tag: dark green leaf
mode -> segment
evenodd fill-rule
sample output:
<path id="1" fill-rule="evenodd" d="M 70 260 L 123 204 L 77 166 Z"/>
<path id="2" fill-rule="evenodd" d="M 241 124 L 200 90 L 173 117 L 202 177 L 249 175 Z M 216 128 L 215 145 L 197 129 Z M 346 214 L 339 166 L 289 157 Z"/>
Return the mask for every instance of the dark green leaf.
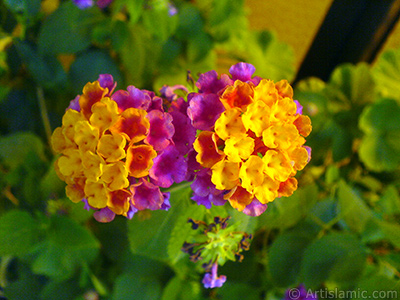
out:
<path id="1" fill-rule="evenodd" d="M 196 300 L 200 299 L 201 290 L 200 283 L 195 281 L 191 281 L 183 280 L 177 277 L 175 277 L 170 280 L 165 288 L 164 288 L 161 300 L 185 300 L 187 299 Z"/>
<path id="2" fill-rule="evenodd" d="M 42 26 L 39 34 L 38 43 L 40 52 L 52 54 L 58 54 L 62 53 L 67 54 L 72 54 L 85 49 L 90 45 L 91 39 L 91 31 L 95 23 L 101 20 L 101 13 L 95 8 L 84 10 L 79 9 L 72 1 L 67 1 L 60 5 L 60 7 L 46 19 Z"/>
<path id="3" fill-rule="evenodd" d="M 32 46 L 25 42 L 16 42 L 15 45 L 18 52 L 22 59 L 26 64 L 28 68 L 30 73 L 37 83 L 45 88 L 49 88 L 62 87 L 66 85 L 67 77 L 65 72 L 60 63 L 54 56 L 48 55 L 39 54 Z"/>
<path id="4" fill-rule="evenodd" d="M 35 276 L 30 273 L 25 273 L 22 278 L 6 286 L 4 290 L 4 293 L 8 300 L 37 300 L 41 299 L 39 295 L 40 295 L 40 291 L 42 287 L 42 283 L 39 277 Z"/>
<path id="5" fill-rule="evenodd" d="M 292 285 L 297 282 L 300 271 L 303 252 L 310 243 L 312 239 L 308 233 L 288 232 L 280 235 L 273 243 L 269 251 L 268 267 L 272 278 L 277 285 L 283 287 Z"/>
<path id="6" fill-rule="evenodd" d="M 399 299 L 400 292 L 398 286 L 399 282 L 392 279 L 390 279 L 382 274 L 375 274 L 375 275 L 364 278 L 359 282 L 357 288 L 354 289 L 354 291 L 362 291 L 359 293 L 355 293 L 356 297 L 352 299 L 361 300 L 369 298 L 373 298 L 380 299 L 384 300 Z"/>
<path id="7" fill-rule="evenodd" d="M 151 8 L 144 11 L 142 15 L 143 23 L 146 29 L 160 42 L 164 42 L 173 34 L 177 27 L 178 23 L 178 15 L 171 16 L 169 13 L 168 3 L 163 1 L 158 2 L 160 3 L 154 2 Z"/>
<path id="8" fill-rule="evenodd" d="M 243 299 L 250 300 L 256 300 L 260 299 L 260 296 L 258 291 L 253 286 L 246 284 L 238 282 L 233 282 L 227 281 L 218 291 L 218 295 L 220 295 L 222 299 L 239 300 Z"/>
<path id="9" fill-rule="evenodd" d="M 70 69 L 69 76 L 76 94 L 80 94 L 82 90 L 86 83 L 91 82 L 97 80 L 100 74 L 111 74 L 116 82 L 120 85 L 123 85 L 122 77 L 117 65 L 107 53 L 99 50 L 90 50 L 78 56 L 71 66 Z"/>
<path id="10" fill-rule="evenodd" d="M 41 1 L 39 0 L 4 0 L 4 2 L 9 9 L 15 14 L 21 14 L 27 17 L 34 16 L 39 12 L 41 5 Z"/>
<path id="11" fill-rule="evenodd" d="M 0 256 L 11 255 L 18 256 L 29 253 L 38 241 L 39 231 L 38 225 L 35 219 L 27 212 L 18 210 L 11 210 L 0 217 Z"/>
<path id="12" fill-rule="evenodd" d="M 211 38 L 205 33 L 200 33 L 195 36 L 189 39 L 188 42 L 187 53 L 189 61 L 195 62 L 199 62 L 200 61 L 205 57 L 206 57 L 213 47 L 213 44 Z"/>
<path id="13" fill-rule="evenodd" d="M 396 223 L 390 223 L 386 221 L 383 221 L 377 220 L 376 223 L 382 231 L 383 233 L 386 237 L 394 246 L 399 247 L 400 247 L 400 225 Z"/>
<path id="14" fill-rule="evenodd" d="M 158 281 L 153 279 L 141 278 L 135 275 L 127 273 L 120 276 L 116 279 L 112 300 L 134 300 L 138 299 L 145 300 L 150 300 L 159 299 L 161 295 L 161 286 Z"/>
<path id="15" fill-rule="evenodd" d="M 43 289 L 41 293 L 41 300 L 53 300 L 55 299 L 60 300 L 66 300 L 75 299 L 78 295 L 83 293 L 82 289 L 79 286 L 77 280 L 71 280 L 64 282 L 50 281 Z"/>
<path id="16" fill-rule="evenodd" d="M 179 39 L 186 40 L 196 36 L 201 33 L 204 24 L 199 11 L 193 6 L 189 5 L 185 5 L 180 8 L 178 13 L 179 19 L 179 24 L 177 30 L 176 35 Z"/>
<path id="17" fill-rule="evenodd" d="M 357 238 L 352 235 L 343 233 L 332 233 L 321 238 L 310 245 L 305 250 L 301 266 L 304 285 L 311 287 L 316 287 L 326 281 L 334 282 L 343 287 L 350 285 L 356 281 L 362 273 L 366 262 L 366 257 L 364 249 Z"/>

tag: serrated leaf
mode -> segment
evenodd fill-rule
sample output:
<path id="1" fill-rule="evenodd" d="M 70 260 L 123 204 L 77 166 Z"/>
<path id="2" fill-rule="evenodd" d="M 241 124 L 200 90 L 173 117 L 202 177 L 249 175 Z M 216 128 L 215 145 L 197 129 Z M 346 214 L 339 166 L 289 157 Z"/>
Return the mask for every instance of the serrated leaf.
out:
<path id="1" fill-rule="evenodd" d="M 260 32 L 253 32 L 249 37 L 248 41 L 246 41 L 247 47 L 248 62 L 253 64 L 256 68 L 256 75 L 276 81 L 283 79 L 290 81 L 292 80 L 295 74 L 294 63 L 294 56 L 293 49 L 288 45 L 278 40 L 276 36 L 272 32 L 266 31 L 262 31 Z"/>
<path id="2" fill-rule="evenodd" d="M 384 97 L 394 97 L 398 101 L 400 101 L 400 88 L 399 84 L 400 78 L 400 51 L 397 49 L 391 49 L 383 52 L 377 60 L 372 69 L 372 74 L 377 84 L 377 88 L 380 94 Z"/>
<path id="3" fill-rule="evenodd" d="M 65 280 L 71 277 L 77 268 L 92 261 L 97 255 L 100 245 L 96 238 L 87 229 L 68 218 L 63 216 L 52 216 L 50 226 L 47 233 L 47 238 L 37 247 L 35 256 L 32 265 L 32 269 L 35 273 L 49 276 L 58 280 Z"/>
<path id="4" fill-rule="evenodd" d="M 185 187 L 171 192 L 170 203 L 171 201 L 171 207 L 168 211 L 158 210 L 151 212 L 151 217 L 141 221 L 140 216 L 135 216 L 128 224 L 128 236 L 132 253 L 143 255 L 158 260 L 167 261 L 169 257 L 167 251 L 171 233 L 179 217 L 187 209 L 189 201 L 188 199 L 191 192 L 190 187 Z"/>
<path id="5" fill-rule="evenodd" d="M 357 281 L 365 266 L 366 262 L 366 257 L 364 249 L 359 240 L 352 235 L 343 233 L 331 233 L 314 242 L 306 248 L 301 265 L 303 282 L 308 287 L 316 287 L 328 280 L 344 287 L 348 286 Z"/>
<path id="6" fill-rule="evenodd" d="M 344 181 L 340 181 L 338 187 L 338 199 L 340 214 L 344 220 L 351 230 L 358 233 L 362 233 L 364 230 L 369 220 L 373 217 L 372 212 L 365 203 Z"/>
<path id="7" fill-rule="evenodd" d="M 176 264 L 182 257 L 187 256 L 181 249 L 184 243 L 193 232 L 191 225 L 188 221 L 189 217 L 195 220 L 202 220 L 205 213 L 205 207 L 194 204 L 192 204 L 178 217 L 176 221 L 173 229 L 172 229 L 167 249 L 169 260 L 172 264 Z"/>
<path id="8" fill-rule="evenodd" d="M 327 90 L 331 100 L 347 105 L 354 104 L 358 105 L 374 101 L 375 93 L 374 95 L 375 84 L 369 70 L 369 66 L 365 63 L 360 63 L 356 65 L 348 64 L 341 65 L 334 70 L 327 85 Z"/>
<path id="9" fill-rule="evenodd" d="M 365 108 L 360 117 L 359 122 L 359 127 L 365 134 L 361 142 L 359 150 L 360 158 L 370 170 L 379 172 L 386 171 L 392 171 L 396 169 L 400 166 L 400 145 L 398 142 L 400 138 L 400 124 L 398 121 L 400 118 L 400 106 L 396 101 L 389 99 L 384 99 Z"/>
<path id="10" fill-rule="evenodd" d="M 38 242 L 39 234 L 39 229 L 37 221 L 27 212 L 18 210 L 11 210 L 0 217 L 0 256 L 4 256 L 9 255 L 18 256 L 26 254 L 30 252 L 35 244 Z"/>

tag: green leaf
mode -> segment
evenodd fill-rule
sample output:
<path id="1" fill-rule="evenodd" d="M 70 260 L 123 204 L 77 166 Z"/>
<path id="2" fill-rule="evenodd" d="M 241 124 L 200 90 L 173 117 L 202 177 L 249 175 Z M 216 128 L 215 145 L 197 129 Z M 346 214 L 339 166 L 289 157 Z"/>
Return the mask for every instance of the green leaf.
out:
<path id="1" fill-rule="evenodd" d="M 351 230 L 357 233 L 362 233 L 364 230 L 369 220 L 373 217 L 372 212 L 362 199 L 343 181 L 340 181 L 338 187 L 338 199 L 340 214 L 344 220 Z"/>
<path id="2" fill-rule="evenodd" d="M 360 144 L 359 153 L 360 158 L 370 170 L 379 172 L 386 171 L 392 171 L 396 169 L 400 166 L 400 145 L 398 142 L 400 139 L 400 124 L 398 121 L 400 118 L 400 106 L 396 101 L 389 99 L 384 99 L 365 108 L 360 117 L 359 122 L 359 127 L 365 134 Z"/>
<path id="3" fill-rule="evenodd" d="M 133 274 L 126 273 L 118 277 L 115 282 L 114 291 L 113 295 L 111 299 L 114 300 L 135 300 L 140 298 L 142 300 L 150 300 L 159 299 L 161 295 L 161 285 L 157 280 L 145 278 L 141 278 Z"/>
<path id="4" fill-rule="evenodd" d="M 372 74 L 377 84 L 377 88 L 379 93 L 384 97 L 394 97 L 398 101 L 400 101 L 400 88 L 399 84 L 400 78 L 400 51 L 397 49 L 392 49 L 384 51 L 372 68 Z"/>
<path id="5" fill-rule="evenodd" d="M 32 133 L 26 132 L 19 132 L 6 136 L 0 137 L 0 158 L 5 166 L 11 169 L 14 169 L 24 162 L 29 153 L 35 153 L 41 160 L 46 160 L 44 152 L 44 145 L 41 139 Z"/>
<path id="6" fill-rule="evenodd" d="M 171 16 L 169 13 L 168 3 L 165 1 L 160 1 L 158 2 L 153 2 L 151 9 L 144 10 L 142 17 L 143 22 L 144 26 L 159 42 L 163 42 L 167 40 L 175 31 L 177 27 L 178 23 L 178 15 Z"/>
<path id="7" fill-rule="evenodd" d="M 197 35 L 202 33 L 203 27 L 204 26 L 202 18 L 199 11 L 192 5 L 187 4 L 182 6 L 179 10 L 178 14 L 179 20 L 179 24 L 176 33 L 177 37 L 182 40 L 187 40 Z"/>
<path id="8" fill-rule="evenodd" d="M 193 232 L 191 225 L 188 221 L 189 217 L 195 220 L 202 220 L 206 211 L 205 207 L 194 204 L 188 206 L 184 212 L 178 217 L 171 232 L 170 238 L 168 244 L 167 250 L 168 252 L 169 260 L 172 264 L 176 264 L 178 260 L 182 258 L 188 256 L 181 249 L 185 241 L 187 241 L 190 236 Z"/>
<path id="9" fill-rule="evenodd" d="M 258 217 L 259 226 L 265 226 L 268 228 L 278 228 L 283 229 L 291 227 L 301 220 L 305 218 L 311 208 L 317 200 L 317 195 L 318 191 L 316 185 L 310 185 L 302 189 L 295 191 L 293 195 L 289 197 L 283 197 L 275 199 L 273 202 L 269 203 L 266 211 L 262 215 Z"/>
<path id="10" fill-rule="evenodd" d="M 380 274 L 374 274 L 376 275 L 369 276 L 362 279 L 358 284 L 354 291 L 362 291 L 362 293 L 354 294 L 359 296 L 354 298 L 356 300 L 361 300 L 371 298 L 376 298 L 383 299 L 388 300 L 393 299 L 399 299 L 398 297 L 400 292 L 398 286 L 399 283 L 392 279 Z"/>
<path id="11" fill-rule="evenodd" d="M 199 282 L 183 280 L 178 277 L 173 277 L 168 283 L 164 289 L 161 300 L 187 300 L 185 299 L 197 300 L 201 299 L 201 287 Z"/>
<path id="12" fill-rule="evenodd" d="M 91 31 L 95 23 L 101 20 L 101 15 L 99 10 L 95 8 L 83 10 L 79 9 L 72 1 L 67 1 L 59 6 L 59 8 L 46 19 L 40 29 L 38 40 L 39 49 L 41 53 L 58 54 L 72 54 L 85 49 L 90 45 L 91 39 Z"/>
<path id="13" fill-rule="evenodd" d="M 390 223 L 386 221 L 376 220 L 376 223 L 382 231 L 383 233 L 386 237 L 394 246 L 399 247 L 400 247 L 400 225 L 395 223 Z"/>
<path id="14" fill-rule="evenodd" d="M 18 210 L 11 210 L 0 217 L 0 256 L 12 255 L 19 256 L 29 253 L 38 241 L 39 235 L 39 227 L 36 220 L 27 212 Z"/>
<path id="15" fill-rule="evenodd" d="M 114 0 L 113 3 L 112 7 L 114 15 L 118 15 L 124 7 L 129 14 L 129 21 L 132 25 L 136 23 L 139 19 L 143 12 L 144 4 L 144 0 L 127 1 L 125 0 Z"/>
<path id="16" fill-rule="evenodd" d="M 40 295 L 40 291 L 43 284 L 41 278 L 30 273 L 24 273 L 20 279 L 11 283 L 4 288 L 4 293 L 8 300 L 41 300 Z"/>
<path id="17" fill-rule="evenodd" d="M 366 262 L 366 257 L 364 249 L 359 240 L 352 235 L 343 233 L 331 233 L 314 242 L 305 249 L 301 267 L 304 284 L 309 287 L 316 287 L 326 281 L 332 281 L 340 286 L 345 287 L 357 281 L 365 266 Z"/>
<path id="18" fill-rule="evenodd" d="M 100 74 L 111 74 L 116 82 L 123 86 L 122 77 L 117 65 L 109 55 L 108 53 L 98 50 L 90 50 L 83 53 L 77 57 L 70 67 L 69 76 L 76 94 L 80 94 L 82 90 L 86 83 L 91 82 L 97 80 Z"/>
<path id="19" fill-rule="evenodd" d="M 276 35 L 268 31 L 263 31 L 259 32 L 253 32 L 249 37 L 248 41 L 246 41 L 246 53 L 248 56 L 246 60 L 251 63 L 256 67 L 256 75 L 276 81 L 283 79 L 290 81 L 294 78 L 295 73 L 294 62 L 294 56 L 293 49 L 288 45 L 279 41 L 276 36 Z"/>
<path id="20" fill-rule="evenodd" d="M 395 186 L 391 185 L 389 185 L 378 202 L 377 201 L 377 206 L 381 208 L 382 212 L 386 215 L 394 216 L 396 214 L 400 214 L 400 196 L 398 190 Z"/>
<path id="21" fill-rule="evenodd" d="M 23 15 L 27 17 L 34 16 L 39 12 L 41 5 L 41 1 L 39 0 L 4 0 L 5 5 L 15 14 L 19 14 Z"/>
<path id="22" fill-rule="evenodd" d="M 273 243 L 269 251 L 268 267 L 273 281 L 279 286 L 284 287 L 292 285 L 296 283 L 301 269 L 301 262 L 304 251 L 310 243 L 312 239 L 308 233 L 288 232 L 280 235 L 278 237 Z"/>
<path id="23" fill-rule="evenodd" d="M 53 299 L 62 300 L 67 300 L 74 299 L 78 296 L 83 293 L 82 289 L 79 286 L 77 280 L 71 280 L 62 282 L 52 281 L 48 282 L 41 292 L 40 296 L 42 300 L 55 300 Z"/>
<path id="24" fill-rule="evenodd" d="M 47 239 L 39 245 L 36 250 L 36 256 L 32 264 L 32 268 L 33 272 L 55 278 L 58 280 L 63 280 L 71 278 L 77 268 L 94 260 L 97 255 L 100 245 L 96 238 L 86 229 L 69 218 L 55 215 L 51 218 L 51 222 L 47 234 Z"/>
<path id="25" fill-rule="evenodd" d="M 251 285 L 239 282 L 230 282 L 229 280 L 219 289 L 218 290 L 218 296 L 220 296 L 222 300 L 223 299 L 240 300 L 238 299 L 255 300 L 261 299 L 259 293 L 259 291 L 252 286 Z"/>
<path id="26" fill-rule="evenodd" d="M 188 40 L 187 52 L 188 60 L 192 62 L 198 62 L 208 55 L 208 53 L 212 50 L 213 46 L 212 40 L 211 40 L 210 36 L 205 33 L 201 32 Z"/>
<path id="27" fill-rule="evenodd" d="M 45 88 L 51 88 L 62 87 L 66 85 L 67 77 L 65 72 L 60 63 L 54 56 L 48 55 L 44 55 L 39 53 L 30 45 L 26 42 L 15 42 L 15 46 L 24 63 L 26 63 L 30 73 L 37 83 Z"/>
<path id="28" fill-rule="evenodd" d="M 171 234 L 177 221 L 182 214 L 188 207 L 188 199 L 191 192 L 190 187 L 183 188 L 179 188 L 171 193 L 170 201 L 171 203 L 171 207 L 168 211 L 158 210 L 151 212 L 151 216 L 145 220 L 141 220 L 139 215 L 134 217 L 128 224 L 128 237 L 130 242 L 130 246 L 133 253 L 143 255 L 155 259 L 165 261 L 169 260 L 168 253 L 168 246 Z"/>
<path id="29" fill-rule="evenodd" d="M 334 69 L 327 86 L 327 91 L 330 99 L 339 103 L 346 105 L 352 105 L 356 104 L 358 105 L 371 102 L 374 100 L 375 95 L 374 91 L 375 87 L 374 81 L 370 72 L 368 64 L 364 63 L 360 63 L 356 65 L 346 63 Z"/>

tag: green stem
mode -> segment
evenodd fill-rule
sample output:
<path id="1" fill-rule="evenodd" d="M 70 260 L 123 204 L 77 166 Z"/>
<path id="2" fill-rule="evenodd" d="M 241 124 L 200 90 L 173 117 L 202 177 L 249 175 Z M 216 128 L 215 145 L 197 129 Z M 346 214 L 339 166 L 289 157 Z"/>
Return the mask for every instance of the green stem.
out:
<path id="1" fill-rule="evenodd" d="M 52 132 L 48 115 L 46 104 L 45 102 L 43 89 L 41 87 L 37 87 L 37 96 L 41 115 L 47 139 L 51 150 L 54 155 L 56 154 L 52 148 L 51 145 L 51 138 Z"/>

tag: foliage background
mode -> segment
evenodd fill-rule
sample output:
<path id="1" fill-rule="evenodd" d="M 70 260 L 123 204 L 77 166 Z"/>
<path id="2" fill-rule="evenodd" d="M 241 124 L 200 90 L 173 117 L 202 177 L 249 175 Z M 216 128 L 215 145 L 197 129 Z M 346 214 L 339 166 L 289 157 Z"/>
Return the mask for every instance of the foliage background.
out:
<path id="1" fill-rule="evenodd" d="M 380 299 L 397 299 L 400 295 L 400 142 L 400 50 L 384 52 L 373 67 L 364 63 L 338 66 L 327 82 L 312 77 L 295 85 L 295 96 L 312 119 L 313 131 L 307 142 L 313 148 L 313 159 L 298 177 L 300 189 L 292 196 L 275 200 L 261 217 L 252 218 L 225 207 L 207 211 L 190 200 L 190 186 L 172 187 L 171 198 L 172 208 L 168 211 L 143 212 L 129 221 L 121 217 L 108 224 L 97 223 L 81 204 L 74 204 L 65 197 L 64 186 L 53 170 L 54 156 L 48 142 L 52 130 L 61 124 L 61 117 L 70 100 L 80 93 L 85 83 L 96 80 L 100 73 L 112 73 L 120 89 L 132 84 L 138 87 L 157 90 L 164 84 L 185 84 L 188 69 L 193 75 L 213 69 L 228 73 L 222 66 L 241 60 L 256 65 L 256 75 L 275 80 L 295 78 L 294 51 L 269 31 L 253 31 L 249 29 L 243 0 L 168 1 L 116 0 L 105 11 L 95 7 L 81 11 L 70 1 L 44 0 L 3 0 L 0 4 L 0 207 L 0 294 L 8 299 L 225 299 L 282 299 L 285 290 L 304 282 L 307 288 L 350 291 L 398 291 L 397 296 L 388 293 Z M 229 278 L 221 289 L 205 290 L 201 284 L 202 275 L 180 249 L 191 230 L 186 218 L 200 218 L 205 215 L 232 215 L 231 223 L 255 237 L 242 263 L 227 262 L 219 271 Z M 171 15 L 171 3 L 178 11 Z"/>

